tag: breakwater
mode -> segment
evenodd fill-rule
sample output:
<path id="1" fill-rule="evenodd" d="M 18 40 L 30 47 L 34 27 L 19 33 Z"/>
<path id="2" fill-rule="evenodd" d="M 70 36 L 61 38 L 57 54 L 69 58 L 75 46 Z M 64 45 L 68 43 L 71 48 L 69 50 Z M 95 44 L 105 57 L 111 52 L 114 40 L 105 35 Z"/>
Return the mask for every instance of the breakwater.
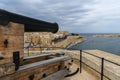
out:
<path id="1" fill-rule="evenodd" d="M 120 37 L 120 34 L 96 34 L 92 36 L 95 37 L 107 37 L 105 38 L 110 37 Z"/>

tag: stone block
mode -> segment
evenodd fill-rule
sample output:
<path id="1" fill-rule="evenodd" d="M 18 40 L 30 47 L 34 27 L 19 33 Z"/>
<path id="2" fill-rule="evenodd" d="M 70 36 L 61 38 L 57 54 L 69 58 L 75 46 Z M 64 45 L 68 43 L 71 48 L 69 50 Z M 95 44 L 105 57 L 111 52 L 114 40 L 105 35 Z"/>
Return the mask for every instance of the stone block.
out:
<path id="1" fill-rule="evenodd" d="M 8 64 L 4 64 L 0 65 L 0 77 L 3 76 L 14 73 L 15 71 L 15 67 L 14 63 L 6 63 Z"/>
<path id="2" fill-rule="evenodd" d="M 7 49 L 23 49 L 24 47 L 24 37 L 22 36 L 11 36 L 3 35 L 5 36 L 1 36 L 0 39 L 0 48 L 1 50 L 5 49 L 9 50 Z M 4 42 L 7 38 L 8 42 L 7 48 L 5 47 Z"/>
<path id="3" fill-rule="evenodd" d="M 11 74 L 15 73 L 15 64 L 13 63 L 7 63 L 9 64 L 5 64 L 6 72 L 6 74 Z"/>
<path id="4" fill-rule="evenodd" d="M 0 65 L 0 77 L 5 75 L 5 66 L 4 65 Z"/>
<path id="5" fill-rule="evenodd" d="M 7 34 L 10 35 L 19 35 L 24 36 L 24 26 L 25 25 L 21 24 L 10 22 L 7 27 L 8 29 L 8 30 Z"/>
<path id="6" fill-rule="evenodd" d="M 25 25 L 21 24 L 11 22 L 6 26 L 4 26 L 0 25 L 0 36 L 1 34 L 4 35 L 19 35 L 20 37 L 20 35 L 23 36 L 24 36 L 24 26 Z"/>
<path id="7" fill-rule="evenodd" d="M 7 76 L 0 78 L 0 80 L 13 80 L 11 77 Z"/>
<path id="8" fill-rule="evenodd" d="M 14 50 L 9 50 L 5 49 L 7 50 L 2 51 L 2 55 L 4 59 L 0 60 L 0 64 L 8 63 L 11 62 L 9 63 L 13 62 L 13 52 L 18 51 L 20 52 L 20 57 L 22 61 L 24 54 L 24 53 L 23 49 L 16 49 L 13 51 Z"/>
<path id="9" fill-rule="evenodd" d="M 0 64 L 5 64 L 11 62 L 12 62 L 12 58 L 5 58 L 1 60 L 0 59 Z"/>

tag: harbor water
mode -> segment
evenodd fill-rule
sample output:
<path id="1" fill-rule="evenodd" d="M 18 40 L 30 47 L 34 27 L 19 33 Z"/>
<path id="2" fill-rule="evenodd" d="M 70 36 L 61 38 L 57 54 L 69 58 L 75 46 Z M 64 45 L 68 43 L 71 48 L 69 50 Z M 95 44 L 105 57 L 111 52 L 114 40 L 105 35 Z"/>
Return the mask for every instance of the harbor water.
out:
<path id="1" fill-rule="evenodd" d="M 89 34 L 85 33 L 87 34 L 83 33 L 85 34 L 79 34 L 82 36 L 86 37 L 86 41 L 83 42 L 78 44 L 71 47 L 69 48 L 72 49 L 87 50 L 93 49 L 97 49 L 105 51 L 110 53 L 115 54 L 120 56 L 120 37 L 94 37 L 92 36 L 96 34 Z"/>

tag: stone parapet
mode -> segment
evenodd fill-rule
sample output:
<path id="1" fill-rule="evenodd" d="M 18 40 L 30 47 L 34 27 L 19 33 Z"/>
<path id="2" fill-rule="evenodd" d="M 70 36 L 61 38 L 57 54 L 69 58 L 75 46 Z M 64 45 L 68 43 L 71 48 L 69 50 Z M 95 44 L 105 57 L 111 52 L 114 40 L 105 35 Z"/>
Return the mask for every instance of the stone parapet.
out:
<path id="1" fill-rule="evenodd" d="M 6 26 L 4 26 L 0 25 L 0 57 L 4 57 L 2 58 L 4 59 L 0 60 L 0 64 L 10 63 L 13 62 L 13 52 L 18 51 L 20 52 L 20 57 L 22 58 L 24 54 L 23 55 L 24 51 L 23 53 L 24 41 L 24 26 L 25 25 L 21 24 L 11 22 Z"/>
<path id="2" fill-rule="evenodd" d="M 101 51 L 101 50 L 84 50 L 85 52 L 82 52 L 82 61 L 91 67 L 92 67 L 93 69 L 89 68 L 88 66 L 85 65 L 85 64 L 82 64 L 82 68 L 83 68 L 96 77 L 97 77 L 97 80 L 99 80 L 101 78 L 101 75 L 96 72 L 95 70 L 97 70 L 98 72 L 101 72 L 101 59 L 98 58 L 90 55 L 91 55 L 87 54 L 85 52 L 91 53 L 90 54 L 92 54 L 116 63 L 115 63 L 120 64 L 120 56 L 118 56 L 107 52 Z M 120 79 L 120 66 L 114 64 L 104 60 L 104 75 L 110 78 L 111 80 L 119 80 Z M 54 53 L 56 53 L 56 52 L 62 52 L 62 53 L 65 53 L 66 55 L 69 55 L 71 57 L 76 59 L 80 59 L 80 51 L 79 50 L 53 50 L 52 52 Z M 104 80 L 109 80 L 108 79 L 104 77 Z M 94 71 L 93 69 L 95 69 Z"/>

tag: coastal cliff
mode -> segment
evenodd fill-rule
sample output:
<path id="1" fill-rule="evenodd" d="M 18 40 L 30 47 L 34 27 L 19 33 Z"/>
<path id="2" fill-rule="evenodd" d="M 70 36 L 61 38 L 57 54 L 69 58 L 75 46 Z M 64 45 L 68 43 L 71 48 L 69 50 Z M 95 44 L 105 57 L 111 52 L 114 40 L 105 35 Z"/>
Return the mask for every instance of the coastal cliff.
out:
<path id="1" fill-rule="evenodd" d="M 85 41 L 85 38 L 79 35 L 77 36 L 73 35 L 75 36 L 72 35 L 68 35 L 70 36 L 66 36 L 68 37 L 64 40 L 60 42 L 55 43 L 54 46 L 55 47 L 59 47 L 68 48 L 81 42 Z"/>
<path id="2" fill-rule="evenodd" d="M 42 32 L 32 33 L 24 33 L 24 43 L 25 43 L 24 47 L 55 47 L 68 48 L 85 40 L 85 38 L 79 35 L 70 35 L 69 32 L 65 31 L 60 31 L 56 33 L 55 34 L 46 32 Z"/>

